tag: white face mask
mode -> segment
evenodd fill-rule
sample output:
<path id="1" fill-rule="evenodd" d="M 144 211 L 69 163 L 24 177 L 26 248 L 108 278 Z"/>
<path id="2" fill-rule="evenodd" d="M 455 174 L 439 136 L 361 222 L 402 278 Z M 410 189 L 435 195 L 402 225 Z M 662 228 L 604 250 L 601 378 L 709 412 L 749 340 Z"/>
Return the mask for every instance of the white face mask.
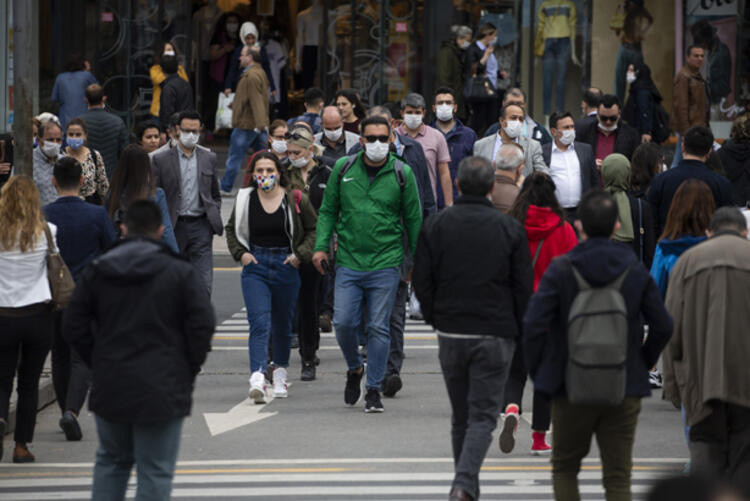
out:
<path id="1" fill-rule="evenodd" d="M 287 149 L 287 144 L 285 140 L 277 140 L 273 139 L 271 143 L 271 149 L 276 153 L 281 154 L 286 153 Z"/>
<path id="2" fill-rule="evenodd" d="M 59 155 L 60 151 L 60 147 L 57 143 L 48 141 L 44 141 L 41 146 L 41 150 L 47 157 L 51 158 L 55 158 Z"/>
<path id="3" fill-rule="evenodd" d="M 174 51 L 165 51 L 163 55 L 166 56 L 174 56 L 176 55 Z"/>
<path id="4" fill-rule="evenodd" d="M 198 142 L 198 133 L 187 133 L 181 132 L 179 139 L 180 143 L 186 148 L 191 149 L 195 147 Z"/>
<path id="5" fill-rule="evenodd" d="M 561 131 L 562 134 L 559 140 L 562 144 L 570 146 L 574 141 L 575 139 L 575 130 L 573 129 L 568 129 L 570 130 L 565 130 Z"/>
<path id="6" fill-rule="evenodd" d="M 300 156 L 292 160 L 290 157 L 290 162 L 293 167 L 297 168 L 301 168 L 305 166 L 309 163 L 310 160 L 311 159 L 303 156 Z"/>
<path id="7" fill-rule="evenodd" d="M 628 72 L 626 75 L 626 80 L 628 84 L 632 84 L 637 78 L 638 77 L 634 74 L 636 73 Z"/>
<path id="8" fill-rule="evenodd" d="M 459 48 L 464 49 L 464 50 L 468 48 L 471 45 L 469 41 L 463 41 L 459 46 Z"/>
<path id="9" fill-rule="evenodd" d="M 522 122 L 517 120 L 508 121 L 506 126 L 503 129 L 508 136 L 513 139 L 519 137 L 522 131 Z"/>
<path id="10" fill-rule="evenodd" d="M 415 130 L 419 128 L 422 123 L 423 119 L 422 114 L 404 114 L 404 122 L 407 127 L 411 130 Z"/>
<path id="11" fill-rule="evenodd" d="M 443 122 L 448 122 L 452 120 L 453 116 L 453 106 L 446 104 L 436 105 L 436 115 L 437 119 Z"/>
<path id="12" fill-rule="evenodd" d="M 343 127 L 340 127 L 334 130 L 330 130 L 324 129 L 324 134 L 327 139 L 331 141 L 335 142 L 339 140 L 343 132 Z"/>
<path id="13" fill-rule="evenodd" d="M 605 126 L 600 122 L 598 122 L 598 125 L 599 129 L 605 132 L 612 132 L 616 130 L 617 128 L 617 123 L 615 123 L 611 126 Z"/>
<path id="14" fill-rule="evenodd" d="M 387 156 L 390 150 L 388 142 L 375 141 L 374 143 L 365 143 L 365 153 L 368 159 L 373 162 L 378 163 L 384 160 Z"/>

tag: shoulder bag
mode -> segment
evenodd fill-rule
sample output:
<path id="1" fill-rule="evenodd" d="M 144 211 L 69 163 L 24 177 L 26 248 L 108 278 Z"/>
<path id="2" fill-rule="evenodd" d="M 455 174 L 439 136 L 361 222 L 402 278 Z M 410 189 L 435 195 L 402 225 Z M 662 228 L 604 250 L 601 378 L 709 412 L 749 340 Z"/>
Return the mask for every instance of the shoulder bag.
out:
<path id="1" fill-rule="evenodd" d="M 56 248 L 51 232 L 47 223 L 44 223 L 44 230 L 47 243 L 46 261 L 47 267 L 49 285 L 52 298 L 51 302 L 54 310 L 60 310 L 66 307 L 71 297 L 75 287 L 75 283 L 67 266 Z"/>

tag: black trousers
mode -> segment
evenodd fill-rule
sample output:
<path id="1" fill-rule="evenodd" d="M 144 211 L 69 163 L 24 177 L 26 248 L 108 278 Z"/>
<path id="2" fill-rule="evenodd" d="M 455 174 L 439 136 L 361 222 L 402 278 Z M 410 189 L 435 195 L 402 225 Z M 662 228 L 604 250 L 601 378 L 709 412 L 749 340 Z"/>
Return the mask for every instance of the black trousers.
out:
<path id="1" fill-rule="evenodd" d="M 739 489 L 746 496 L 750 496 L 750 408 L 740 406 L 716 400 L 710 403 L 712 413 L 706 418 L 691 427 L 689 434 L 689 445 L 691 460 L 691 473 L 708 477 L 713 480 L 724 481 Z"/>
<path id="2" fill-rule="evenodd" d="M 78 415 L 85 401 L 91 383 L 91 374 L 89 369 L 81 358 L 74 352 L 63 338 L 61 326 L 62 322 L 62 312 L 54 312 L 54 335 L 52 347 L 52 374 L 53 384 L 58 404 L 62 412 L 70 410 Z"/>
<path id="3" fill-rule="evenodd" d="M 498 104 L 496 100 L 492 99 L 493 100 L 478 100 L 470 101 L 470 105 L 472 112 L 472 116 L 471 121 L 472 127 L 480 138 L 483 137 L 487 128 L 498 120 Z"/>
<path id="4" fill-rule="evenodd" d="M 461 487 L 474 499 L 479 499 L 479 472 L 492 439 L 492 433 L 497 424 L 497 418 L 503 399 L 503 392 L 509 370 L 515 341 L 511 339 L 501 338 L 470 338 L 448 337 L 439 334 L 439 359 L 452 409 L 452 426 L 451 431 L 455 468 L 455 475 L 452 487 Z"/>
<path id="5" fill-rule="evenodd" d="M 302 89 L 307 89 L 314 86 L 316 73 L 318 65 L 318 46 L 304 45 L 302 49 L 302 56 L 301 60 L 302 70 Z"/>
<path id="6" fill-rule="evenodd" d="M 319 347 L 320 339 L 318 308 L 318 293 L 320 285 L 321 276 L 312 263 L 301 263 L 299 269 L 301 283 L 298 301 L 299 323 L 298 329 L 300 349 L 299 350 L 302 360 L 312 362 Z"/>
<path id="7" fill-rule="evenodd" d="M 0 418 L 7 420 L 9 413 L 9 404 L 16 369 L 18 375 L 17 388 L 18 400 L 14 438 L 16 442 L 29 443 L 33 441 L 38 401 L 38 387 L 45 360 L 50 349 L 53 333 L 53 321 L 51 312 L 46 311 L 22 317 L 0 316 L 0 378 Z"/>
<path id="8" fill-rule="evenodd" d="M 523 359 L 522 345 L 519 341 L 516 346 L 507 383 L 505 387 L 505 401 L 503 405 L 504 410 L 511 403 L 519 405 L 519 415 L 522 411 L 522 400 L 524 388 L 528 378 L 528 376 Z M 551 414 L 551 403 L 549 397 L 534 390 L 533 397 L 532 430 L 537 431 L 546 431 L 550 428 Z"/>

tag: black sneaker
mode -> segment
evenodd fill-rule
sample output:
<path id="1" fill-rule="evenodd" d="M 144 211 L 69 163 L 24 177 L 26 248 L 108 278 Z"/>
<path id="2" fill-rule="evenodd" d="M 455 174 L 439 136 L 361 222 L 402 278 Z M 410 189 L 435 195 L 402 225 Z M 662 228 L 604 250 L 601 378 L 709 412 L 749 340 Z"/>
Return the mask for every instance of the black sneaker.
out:
<path id="1" fill-rule="evenodd" d="M 346 404 L 353 406 L 361 401 L 364 391 L 364 377 L 365 371 L 363 366 L 358 372 L 354 371 L 347 371 L 347 378 L 345 390 L 345 400 Z"/>
<path id="2" fill-rule="evenodd" d="M 299 347 L 299 338 L 298 334 L 294 333 L 292 335 L 291 333 L 290 344 L 290 349 L 298 349 Z"/>
<path id="3" fill-rule="evenodd" d="M 76 416 L 70 411 L 65 411 L 65 412 L 59 421 L 59 425 L 65 434 L 67 441 L 80 441 L 82 438 L 82 432 Z"/>
<path id="4" fill-rule="evenodd" d="M 387 376 L 383 384 L 383 396 L 391 398 L 402 388 L 402 380 L 398 374 L 392 374 Z"/>
<path id="5" fill-rule="evenodd" d="M 365 404 L 364 413 L 380 413 L 384 412 L 384 408 L 382 404 L 379 391 L 373 388 L 369 388 L 367 392 L 365 399 Z"/>
<path id="6" fill-rule="evenodd" d="M 301 373 L 301 381 L 312 381 L 316 379 L 316 367 L 314 362 L 307 361 L 303 361 Z"/>
<path id="7" fill-rule="evenodd" d="M 321 332 L 328 333 L 332 332 L 332 320 L 330 314 L 325 313 L 319 316 L 319 325 Z"/>

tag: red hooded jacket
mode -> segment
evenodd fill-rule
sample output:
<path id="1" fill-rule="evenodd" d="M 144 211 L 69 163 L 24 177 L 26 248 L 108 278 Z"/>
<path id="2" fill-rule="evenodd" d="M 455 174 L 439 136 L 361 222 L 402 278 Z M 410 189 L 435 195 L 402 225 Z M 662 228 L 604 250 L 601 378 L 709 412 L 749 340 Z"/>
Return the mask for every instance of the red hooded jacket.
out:
<path id="1" fill-rule="evenodd" d="M 525 225 L 530 252 L 533 260 L 539 244 L 543 238 L 541 251 L 534 267 L 534 292 L 536 292 L 540 280 L 553 258 L 565 254 L 579 243 L 573 227 L 549 208 L 530 205 L 527 213 Z"/>

